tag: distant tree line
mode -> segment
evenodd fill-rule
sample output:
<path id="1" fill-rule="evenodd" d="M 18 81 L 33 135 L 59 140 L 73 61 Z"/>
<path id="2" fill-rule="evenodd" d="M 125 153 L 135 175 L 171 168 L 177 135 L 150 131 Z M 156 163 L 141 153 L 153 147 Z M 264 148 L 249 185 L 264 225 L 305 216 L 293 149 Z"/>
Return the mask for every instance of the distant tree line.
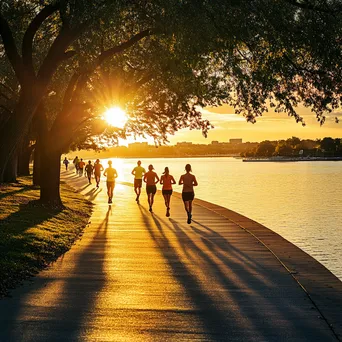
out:
<path id="1" fill-rule="evenodd" d="M 287 139 L 274 141 L 266 140 L 259 143 L 253 148 L 241 153 L 241 157 L 272 157 L 276 156 L 291 157 L 306 157 L 310 156 L 331 157 L 342 157 L 342 149 L 341 138 L 336 138 L 326 137 L 322 139 L 313 140 L 307 139 L 302 139 L 295 137 Z"/>

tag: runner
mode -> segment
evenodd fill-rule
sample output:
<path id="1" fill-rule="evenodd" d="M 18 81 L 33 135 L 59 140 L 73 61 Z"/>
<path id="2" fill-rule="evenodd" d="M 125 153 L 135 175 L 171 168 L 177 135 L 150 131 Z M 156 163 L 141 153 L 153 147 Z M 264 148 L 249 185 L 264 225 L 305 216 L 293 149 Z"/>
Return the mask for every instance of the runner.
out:
<path id="1" fill-rule="evenodd" d="M 104 169 L 102 165 L 101 163 L 100 165 L 100 161 L 98 158 L 94 164 L 94 175 L 96 183 L 96 187 L 99 188 L 100 179 L 101 175 L 101 171 L 105 170 Z"/>
<path id="2" fill-rule="evenodd" d="M 79 172 L 79 160 L 77 155 L 73 161 L 73 163 L 75 167 L 76 174 L 80 173 Z"/>
<path id="3" fill-rule="evenodd" d="M 86 172 L 89 183 L 90 185 L 91 183 L 91 178 L 93 171 L 94 168 L 93 165 L 92 165 L 90 160 L 89 159 L 88 163 L 85 168 L 85 172 Z"/>
<path id="4" fill-rule="evenodd" d="M 116 169 L 112 167 L 112 161 L 108 161 L 108 167 L 104 172 L 104 176 L 107 176 L 107 187 L 108 199 L 108 203 L 111 204 L 112 202 L 113 195 L 115 184 L 115 178 L 117 178 L 118 177 Z"/>
<path id="5" fill-rule="evenodd" d="M 69 161 L 66 156 L 63 162 L 64 166 L 65 164 L 66 172 L 68 169 Z"/>
<path id="6" fill-rule="evenodd" d="M 189 173 L 193 170 L 191 170 L 191 166 L 190 164 L 186 164 L 185 168 L 186 172 L 187 173 L 181 176 L 179 181 L 179 185 L 183 185 L 182 196 L 182 197 L 184 204 L 185 209 L 187 213 L 187 218 L 188 216 L 187 223 L 191 225 L 192 213 L 192 202 L 194 198 L 194 191 L 193 187 L 198 185 L 196 178 L 193 174 Z"/>
<path id="7" fill-rule="evenodd" d="M 139 198 L 141 193 L 142 181 L 143 176 L 146 172 L 146 170 L 141 166 L 141 162 L 140 159 L 137 163 L 138 166 L 137 166 L 132 170 L 131 174 L 134 175 L 134 190 L 137 196 L 136 195 L 136 200 L 138 204 L 139 202 Z"/>
<path id="8" fill-rule="evenodd" d="M 149 210 L 151 212 L 152 212 L 152 208 L 154 201 L 154 196 L 156 192 L 156 185 L 159 181 L 159 177 L 158 176 L 153 170 L 153 165 L 149 165 L 148 168 L 148 172 L 144 174 L 144 178 L 143 179 L 145 183 L 146 181 L 146 190 L 148 198 Z"/>
<path id="9" fill-rule="evenodd" d="M 173 176 L 169 174 L 169 168 L 167 167 L 166 166 L 163 174 L 161 177 L 160 182 L 163 186 L 162 189 L 162 193 L 165 201 L 166 209 L 167 207 L 166 213 L 166 217 L 169 217 L 170 215 L 170 201 L 172 193 L 172 184 L 176 184 L 176 182 Z"/>
<path id="10" fill-rule="evenodd" d="M 81 158 L 78 164 L 78 169 L 79 167 L 78 172 L 79 170 L 79 176 L 82 176 L 83 174 L 83 172 L 85 164 L 83 161 L 83 159 Z"/>

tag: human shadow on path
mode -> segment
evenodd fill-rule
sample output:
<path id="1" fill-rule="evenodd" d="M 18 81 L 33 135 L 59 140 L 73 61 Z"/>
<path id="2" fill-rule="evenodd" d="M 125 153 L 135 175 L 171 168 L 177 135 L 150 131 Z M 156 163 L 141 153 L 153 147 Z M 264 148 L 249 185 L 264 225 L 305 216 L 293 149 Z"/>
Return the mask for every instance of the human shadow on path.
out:
<path id="1" fill-rule="evenodd" d="M 72 274 L 67 274 L 68 269 L 62 268 L 62 275 L 57 267 L 53 271 L 57 276 L 38 277 L 34 280 L 32 285 L 25 288 L 24 293 L 17 298 L 7 299 L 0 302 L 0 313 L 6 312 L 6 317 L 0 317 L 0 341 L 35 341 L 39 342 L 52 341 L 79 341 L 84 339 L 90 319 L 94 313 L 96 302 L 106 282 L 104 267 L 109 217 L 112 209 L 109 205 L 105 218 L 99 225 L 94 235 L 80 253 L 75 254 L 76 258 L 71 270 Z M 25 302 L 31 298 L 35 298 L 36 303 L 32 306 Z M 52 288 L 57 292 L 51 293 L 48 289 Z M 45 297 L 50 304 L 46 304 L 44 299 Z"/>
<path id="2" fill-rule="evenodd" d="M 202 323 L 204 331 L 208 336 L 208 340 L 216 341 L 229 340 L 238 336 L 244 340 L 257 341 L 281 338 L 288 329 L 299 339 L 308 340 L 308 335 L 315 336 L 318 340 L 324 338 L 329 340 L 330 336 L 319 324 L 311 321 L 305 321 L 305 310 L 296 304 L 296 299 L 287 296 L 277 292 L 277 284 L 281 284 L 293 288 L 297 286 L 291 277 L 280 267 L 272 268 L 272 273 L 261 264 L 249 257 L 246 252 L 241 251 L 233 246 L 223 237 L 207 226 L 203 226 L 207 231 L 202 231 L 193 225 L 189 228 L 200 237 L 206 248 L 199 248 L 198 244 L 180 224 L 170 218 L 171 225 L 148 213 L 145 208 L 140 208 L 144 222 L 151 237 L 155 242 L 171 270 L 173 275 L 182 286 L 186 294 L 196 308 L 196 313 Z M 298 296 L 305 302 L 305 295 L 295 289 L 294 295 Z M 275 325 L 278 321 L 282 323 L 282 329 L 278 329 Z M 184 253 L 182 257 L 180 251 Z"/>

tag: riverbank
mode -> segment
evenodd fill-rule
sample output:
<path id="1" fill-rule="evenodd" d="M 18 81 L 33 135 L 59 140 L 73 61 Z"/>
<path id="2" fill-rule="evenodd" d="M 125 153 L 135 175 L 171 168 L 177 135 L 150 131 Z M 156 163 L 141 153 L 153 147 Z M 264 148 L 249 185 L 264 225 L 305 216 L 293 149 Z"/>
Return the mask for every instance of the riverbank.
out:
<path id="1" fill-rule="evenodd" d="M 30 284 L 26 284 L 12 292 L 13 297 L 0 301 L 0 340 L 41 341 L 97 340 L 118 341 L 200 340 L 207 341 L 275 341 L 279 340 L 316 341 L 340 341 L 342 283 L 321 265 L 290 243 L 264 227 L 230 210 L 195 199 L 192 224 L 187 224 L 180 193 L 173 193 L 171 204 L 171 217 L 165 217 L 165 206 L 161 193 L 157 192 L 152 215 L 148 210 L 145 191 L 142 195 L 140 205 L 136 203 L 133 188 L 117 182 L 112 205 L 108 205 L 104 181 L 98 190 L 84 178 L 64 171 L 61 176 L 95 204 L 90 223 L 82 237 L 72 249 L 50 267 L 39 274 Z M 303 286 L 304 279 L 313 280 L 313 286 Z"/>
<path id="2" fill-rule="evenodd" d="M 342 157 L 307 157 L 299 158 L 279 157 L 271 157 L 269 158 L 246 158 L 241 160 L 244 162 L 303 162 L 322 161 L 342 161 Z"/>
<path id="3" fill-rule="evenodd" d="M 57 211 L 42 207 L 37 200 L 39 199 L 39 188 L 32 186 L 32 177 L 19 177 L 17 183 L 0 185 L 0 198 L 1 202 L 0 219 L 0 298 L 4 296 L 9 289 L 13 288 L 29 277 L 37 273 L 64 253 L 70 248 L 86 226 L 91 212 L 91 203 L 65 183 L 61 183 L 61 195 L 65 208 Z"/>

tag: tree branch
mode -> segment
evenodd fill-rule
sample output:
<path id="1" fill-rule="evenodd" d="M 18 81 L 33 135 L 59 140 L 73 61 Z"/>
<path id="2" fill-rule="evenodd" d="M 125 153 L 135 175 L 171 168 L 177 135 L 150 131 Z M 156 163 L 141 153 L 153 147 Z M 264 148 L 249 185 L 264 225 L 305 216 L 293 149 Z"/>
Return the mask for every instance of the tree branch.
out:
<path id="1" fill-rule="evenodd" d="M 13 36 L 12 32 L 6 19 L 5 19 L 0 12 L 0 34 L 2 38 L 3 43 L 6 54 L 9 60 L 17 78 L 22 86 L 25 82 L 25 71 L 22 59 L 19 54 Z"/>
<path id="2" fill-rule="evenodd" d="M 59 4 L 57 3 L 55 4 L 51 4 L 43 8 L 30 23 L 25 33 L 23 38 L 22 51 L 22 56 L 24 65 L 28 68 L 30 73 L 34 74 L 33 59 L 32 60 L 33 40 L 35 35 L 40 27 L 47 18 L 59 9 Z"/>
<path id="3" fill-rule="evenodd" d="M 96 67 L 100 65 L 108 58 L 129 48 L 142 39 L 153 34 L 152 30 L 144 30 L 134 36 L 125 42 L 118 45 L 107 50 L 102 52 L 97 59 L 96 63 Z"/>

